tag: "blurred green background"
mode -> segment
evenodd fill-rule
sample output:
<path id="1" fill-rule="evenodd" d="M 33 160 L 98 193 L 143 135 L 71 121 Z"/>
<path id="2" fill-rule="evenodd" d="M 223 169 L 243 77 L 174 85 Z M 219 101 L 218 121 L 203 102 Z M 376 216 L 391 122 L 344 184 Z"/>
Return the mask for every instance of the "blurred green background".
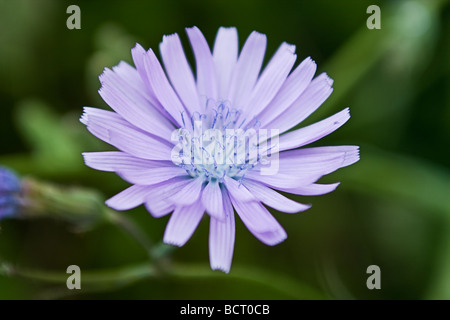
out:
<path id="1" fill-rule="evenodd" d="M 61 185 L 86 187 L 99 190 L 105 200 L 128 186 L 115 174 L 96 171 L 84 166 L 80 152 L 113 149 L 91 136 L 79 121 L 83 106 L 107 107 L 97 93 L 99 87 L 98 76 L 105 67 L 111 67 L 123 60 L 131 62 L 130 50 L 136 42 L 156 50 L 164 34 L 179 32 L 191 63 L 192 54 L 184 32 L 185 27 L 196 25 L 202 30 L 211 46 L 219 26 L 237 26 L 241 45 L 252 30 L 257 30 L 268 35 L 267 61 L 283 40 L 296 45 L 299 61 L 310 56 L 318 63 L 318 72 L 327 72 L 335 81 L 333 94 L 306 123 L 316 121 L 349 106 L 353 118 L 339 130 L 314 145 L 356 144 L 361 146 L 361 162 L 325 177 L 324 182 L 343 182 L 335 192 L 323 196 L 295 199 L 314 205 L 308 212 L 296 215 L 274 214 L 288 232 L 288 240 L 275 247 L 264 246 L 238 222 L 233 266 L 229 275 L 209 270 L 208 247 L 208 220 L 204 220 L 190 241 L 171 255 L 172 261 L 184 266 L 177 275 L 144 279 L 128 285 L 117 285 L 99 290 L 67 291 L 64 281 L 58 284 L 0 275 L 0 299 L 64 298 L 75 299 L 123 298 L 128 299 L 286 299 L 309 298 L 356 299 L 450 299 L 450 40 L 450 4 L 443 0 L 367 1 L 363 0 L 277 1 L 248 0 L 208 1 L 124 1 L 0 0 L 0 164 L 14 169 L 20 176 L 52 181 Z M 118 268 L 146 261 L 146 253 L 123 232 L 111 224 L 102 224 L 86 232 L 77 232 L 67 223 L 58 219 L 42 218 L 31 220 L 3 220 L 0 231 L 0 259 L 16 266 L 65 274 L 66 267 L 76 263 L 84 271 Z M 123 214 L 136 222 L 154 242 L 162 238 L 168 218 L 153 219 L 142 206 Z M 366 8 L 373 3 L 381 7 L 381 30 L 368 30 Z M 76 3 L 81 9 L 81 30 L 68 30 L 66 7 Z M 369 290 L 366 286 L 368 265 L 378 265 L 381 269 L 381 290 Z"/>

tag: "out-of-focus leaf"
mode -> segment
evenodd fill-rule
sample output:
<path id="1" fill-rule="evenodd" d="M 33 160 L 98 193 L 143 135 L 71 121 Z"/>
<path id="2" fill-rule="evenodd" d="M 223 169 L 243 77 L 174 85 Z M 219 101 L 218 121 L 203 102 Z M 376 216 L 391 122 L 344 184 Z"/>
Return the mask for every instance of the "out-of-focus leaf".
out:
<path id="1" fill-rule="evenodd" d="M 239 266 L 233 266 L 232 270 L 228 275 L 220 272 L 212 272 L 208 266 L 202 265 L 177 265 L 170 268 L 169 274 L 180 279 L 222 279 L 228 281 L 231 279 L 247 282 L 269 287 L 293 299 L 328 299 L 326 295 L 319 291 L 284 274 L 269 272 L 259 268 Z"/>
<path id="2" fill-rule="evenodd" d="M 386 78 L 399 82 L 410 77 L 420 75 L 429 61 L 438 35 L 439 9 L 447 0 L 422 1 L 418 0 L 407 0 L 394 2 L 381 7 L 381 29 L 368 30 L 365 23 L 357 33 L 335 53 L 322 70 L 326 71 L 334 80 L 334 91 L 328 102 L 315 113 L 314 117 L 322 117 L 328 113 L 332 107 L 336 109 L 346 95 L 357 89 L 359 84 L 364 77 L 371 77 L 372 72 L 383 72 Z M 377 99 L 383 91 L 372 90 L 373 97 L 366 96 L 366 100 Z M 382 59 L 381 69 L 373 70 Z M 379 113 L 381 105 L 374 109 Z M 380 119 L 381 113 L 376 119 Z"/>
<path id="3" fill-rule="evenodd" d="M 131 63 L 131 48 L 136 44 L 136 39 L 126 33 L 122 28 L 117 25 L 109 23 L 102 26 L 98 29 L 94 36 L 94 41 L 95 51 L 87 62 L 86 69 L 86 81 L 88 85 L 88 92 L 92 97 L 94 101 L 101 101 L 97 93 L 97 89 L 99 86 L 98 76 L 102 73 L 105 67 L 111 67 L 117 65 L 121 60 Z"/>
<path id="4" fill-rule="evenodd" d="M 439 167 L 429 163 L 408 157 L 380 151 L 369 147 L 361 147 L 361 160 L 343 175 L 342 180 L 345 180 L 344 187 L 349 188 L 357 192 L 367 193 L 385 198 L 394 199 L 413 206 L 419 206 L 431 214 L 439 213 L 445 218 L 450 218 L 450 172 L 444 168 Z"/>
<path id="5" fill-rule="evenodd" d="M 29 178 L 22 181 L 23 199 L 24 199 L 19 216 L 26 219 L 47 217 L 62 220 L 71 223 L 75 230 L 80 232 L 90 230 L 95 226 L 108 219 L 108 213 L 103 204 L 103 196 L 96 190 L 87 188 L 62 186 Z"/>
<path id="6" fill-rule="evenodd" d="M 436 263 L 437 269 L 432 274 L 429 288 L 426 296 L 425 297 L 429 299 L 450 299 L 450 217 L 446 221 L 445 233 L 439 248 L 440 253 L 437 257 Z"/>
<path id="7" fill-rule="evenodd" d="M 425 298 L 432 299 L 450 299 L 450 217 L 445 221 L 447 222 L 444 236 L 440 245 L 440 255 L 438 255 L 436 263 L 437 269 L 434 274 L 426 295 Z"/>
<path id="8" fill-rule="evenodd" d="M 17 125 L 24 138 L 31 148 L 32 154 L 32 159 L 23 159 L 19 156 L 13 156 L 2 158 L 2 163 L 16 169 L 23 174 L 41 172 L 61 174 L 64 172 L 78 172 L 83 165 L 81 154 L 84 151 L 87 139 L 83 139 L 83 127 L 75 116 L 63 117 L 56 114 L 45 104 L 37 100 L 27 100 L 22 102 L 17 106 L 16 119 Z"/>
<path id="9" fill-rule="evenodd" d="M 424 212 L 437 216 L 441 219 L 445 229 L 441 246 L 437 252 L 434 270 L 430 270 L 432 281 L 426 297 L 433 299 L 450 299 L 450 174 L 449 170 L 420 160 L 367 148 L 362 148 L 362 160 L 344 175 L 343 180 L 347 181 L 344 186 L 358 192 L 374 195 L 384 199 L 395 200 L 407 206 L 420 208 Z"/>
<path id="10" fill-rule="evenodd" d="M 28 1 L 24 0 L 12 1 L 2 0 L 0 4 L 0 39 L 0 83 L 1 87 L 0 92 L 7 91 L 18 96 L 31 89 L 36 83 L 33 81 L 39 78 L 34 76 L 38 74 L 39 62 L 35 54 L 30 54 L 34 49 L 36 42 L 43 35 L 48 32 L 51 25 L 51 21 L 50 17 L 54 17 L 56 1 L 52 0 L 34 1 Z"/>

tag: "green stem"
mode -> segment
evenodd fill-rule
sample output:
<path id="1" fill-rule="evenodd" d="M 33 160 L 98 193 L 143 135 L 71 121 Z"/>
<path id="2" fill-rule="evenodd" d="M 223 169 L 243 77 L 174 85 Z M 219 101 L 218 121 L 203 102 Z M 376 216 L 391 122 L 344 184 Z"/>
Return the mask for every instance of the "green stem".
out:
<path id="1" fill-rule="evenodd" d="M 176 248 L 162 243 L 154 244 L 145 234 L 133 221 L 122 215 L 104 206 L 104 212 L 106 217 L 108 221 L 120 228 L 129 235 L 145 250 L 155 266 L 159 271 L 161 273 L 163 273 L 168 263 L 167 258 L 170 253 Z"/>
<path id="2" fill-rule="evenodd" d="M 292 299 L 329 299 L 324 294 L 286 275 L 273 273 L 260 269 L 252 267 L 238 266 L 233 267 L 230 273 L 226 274 L 216 271 L 211 271 L 208 266 L 192 264 L 188 265 L 181 265 L 179 264 L 172 267 L 169 272 L 169 275 L 181 279 L 214 279 L 227 281 L 234 280 L 241 281 L 264 287 L 278 292 Z"/>
<path id="3" fill-rule="evenodd" d="M 138 226 L 129 219 L 115 211 L 109 209 L 104 206 L 104 212 L 108 221 L 121 229 L 129 235 L 140 245 L 144 248 L 152 260 L 154 259 L 153 250 L 153 244 L 150 239 L 146 236 Z"/>
<path id="4" fill-rule="evenodd" d="M 145 263 L 137 265 L 108 270 L 90 271 L 82 271 L 81 278 L 82 289 L 85 287 L 93 289 L 117 288 L 134 283 L 140 280 L 157 278 L 161 276 L 168 278 L 173 278 L 181 280 L 204 279 L 227 280 L 225 281 L 234 280 L 241 281 L 264 287 L 278 292 L 292 299 L 323 299 L 328 298 L 319 292 L 285 275 L 274 274 L 251 267 L 234 267 L 231 273 L 227 275 L 220 272 L 211 271 L 207 266 L 193 264 L 187 265 L 173 265 L 165 271 L 164 275 L 160 274 L 157 268 L 150 264 Z M 69 275 L 64 273 L 56 272 L 50 272 L 19 268 L 10 265 L 2 264 L 0 267 L 0 274 L 21 277 L 27 279 L 57 284 L 65 284 Z"/>
<path id="5" fill-rule="evenodd" d="M 141 264 L 136 266 L 105 270 L 82 272 L 81 278 L 82 285 L 93 286 L 102 286 L 117 287 L 133 283 L 139 280 L 156 276 L 158 273 L 154 266 L 147 264 Z M 0 264 L 0 274 L 19 277 L 32 280 L 60 284 L 65 283 L 70 274 L 56 272 L 51 272 L 24 268 L 20 268 L 6 264 Z"/>

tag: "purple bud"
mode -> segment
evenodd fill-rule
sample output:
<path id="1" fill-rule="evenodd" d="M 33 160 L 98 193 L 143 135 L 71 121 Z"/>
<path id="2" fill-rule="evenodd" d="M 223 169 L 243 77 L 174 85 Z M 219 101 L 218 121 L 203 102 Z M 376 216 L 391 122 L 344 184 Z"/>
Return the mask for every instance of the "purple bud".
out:
<path id="1" fill-rule="evenodd" d="M 4 218 L 14 216 L 18 209 L 19 203 L 19 194 L 21 190 L 21 186 L 19 178 L 10 170 L 4 167 L 0 167 L 0 220 Z"/>

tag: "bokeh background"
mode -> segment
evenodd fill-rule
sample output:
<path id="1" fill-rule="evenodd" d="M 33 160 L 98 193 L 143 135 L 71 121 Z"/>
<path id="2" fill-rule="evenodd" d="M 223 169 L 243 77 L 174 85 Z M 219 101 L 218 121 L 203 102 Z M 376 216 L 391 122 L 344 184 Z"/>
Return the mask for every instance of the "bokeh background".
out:
<path id="1" fill-rule="evenodd" d="M 219 26 L 237 26 L 241 45 L 252 30 L 257 30 L 268 35 L 267 61 L 283 40 L 296 45 L 299 61 L 310 56 L 318 63 L 318 72 L 327 72 L 335 81 L 333 94 L 305 123 L 311 123 L 350 106 L 352 117 L 347 125 L 314 145 L 356 144 L 361 146 L 361 161 L 324 178 L 324 182 L 342 182 L 335 192 L 322 196 L 296 199 L 313 205 L 312 209 L 297 215 L 275 214 L 288 233 L 288 240 L 275 247 L 264 246 L 238 222 L 233 266 L 229 275 L 210 271 L 208 256 L 208 220 L 204 220 L 190 241 L 172 253 L 168 262 L 181 265 L 178 275 L 143 279 L 129 284 L 121 283 L 94 290 L 68 291 L 63 283 L 39 281 L 0 273 L 0 299 L 62 298 L 67 299 L 288 299 L 311 298 L 352 299 L 450 299 L 450 4 L 446 0 L 350 1 L 287 1 L 236 0 L 220 1 L 130 1 L 0 0 L 0 165 L 14 169 L 18 175 L 67 186 L 96 189 L 104 200 L 128 186 L 115 174 L 95 171 L 84 166 L 80 152 L 113 149 L 91 136 L 79 121 L 83 106 L 108 107 L 98 96 L 98 76 L 105 67 L 111 67 L 123 60 L 132 63 L 130 51 L 136 42 L 157 49 L 163 35 L 176 32 L 180 34 L 189 59 L 193 61 L 184 28 L 193 25 L 200 27 L 211 46 Z M 78 264 L 83 272 L 120 268 L 147 261 L 146 253 L 121 230 L 107 222 L 86 230 L 78 230 L 64 220 L 49 217 L 34 219 L 5 219 L 0 222 L 0 260 L 19 267 L 64 274 L 68 265 Z M 161 240 L 168 218 L 154 219 L 141 207 L 122 213 L 137 223 L 154 242 Z M 381 30 L 368 30 L 366 8 L 373 3 L 381 7 Z M 68 30 L 66 7 L 76 3 L 81 9 L 81 30 Z M 381 290 L 369 290 L 366 286 L 368 265 L 378 265 L 381 270 Z"/>

